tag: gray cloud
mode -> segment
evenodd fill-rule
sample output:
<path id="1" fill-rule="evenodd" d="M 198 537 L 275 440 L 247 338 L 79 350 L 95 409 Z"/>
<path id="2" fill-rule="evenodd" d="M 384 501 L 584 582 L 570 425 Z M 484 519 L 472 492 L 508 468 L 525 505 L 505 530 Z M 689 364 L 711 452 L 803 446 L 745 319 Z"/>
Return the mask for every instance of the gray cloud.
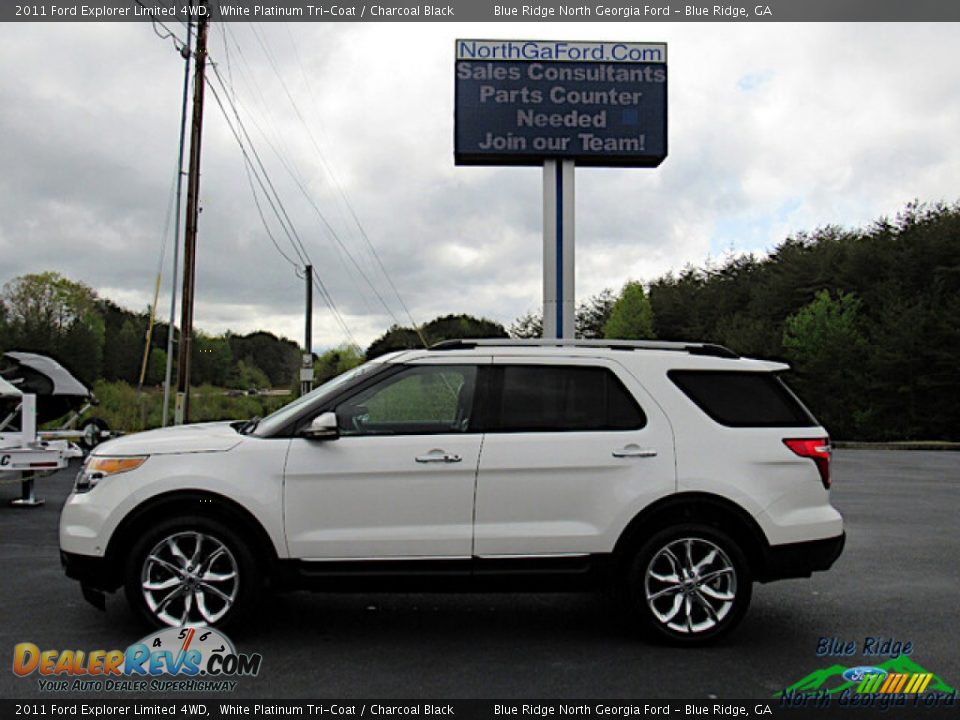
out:
<path id="1" fill-rule="evenodd" d="M 539 303 L 541 275 L 540 172 L 529 168 L 454 168 L 452 160 L 452 46 L 455 37 L 543 37 L 636 39 L 638 32 L 670 43 L 670 155 L 659 170 L 579 170 L 577 192 L 578 294 L 582 297 L 633 278 L 645 280 L 727 250 L 763 252 L 790 233 L 828 223 L 863 223 L 898 210 L 910 198 L 956 200 L 960 154 L 953 137 L 960 122 L 960 70 L 952 57 L 952 27 L 939 25 L 566 24 L 420 25 L 302 23 L 212 28 L 211 57 L 224 77 L 230 78 L 244 122 L 325 285 L 360 343 L 368 342 L 405 314 L 353 222 L 327 167 L 335 174 L 408 307 L 420 322 L 446 312 L 469 312 L 507 322 Z M 103 294 L 138 310 L 149 302 L 174 175 L 182 73 L 181 57 L 146 24 L 8 25 L 2 28 L 0 94 L 0 282 L 26 272 L 53 269 L 93 285 Z M 212 97 L 207 95 L 196 323 L 209 331 L 266 329 L 300 337 L 302 284 L 266 238 L 251 198 L 240 153 Z M 272 143 L 376 289 L 371 290 L 287 173 Z M 341 343 L 345 337 L 324 309 L 315 330 L 318 346 Z M 286 253 L 294 253 L 274 222 L 271 226 Z M 169 246 L 165 286 L 169 292 Z"/>

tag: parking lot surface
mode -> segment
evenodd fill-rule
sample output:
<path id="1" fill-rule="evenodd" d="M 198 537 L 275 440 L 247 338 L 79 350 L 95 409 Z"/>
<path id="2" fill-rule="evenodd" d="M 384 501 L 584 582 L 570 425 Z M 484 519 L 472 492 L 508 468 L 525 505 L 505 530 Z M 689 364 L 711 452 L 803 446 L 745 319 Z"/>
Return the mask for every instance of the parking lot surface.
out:
<path id="1" fill-rule="evenodd" d="M 960 504 L 960 453 L 841 449 L 835 453 L 833 502 L 847 520 L 847 549 L 832 571 L 809 578 L 756 586 L 752 607 L 741 627 L 710 648 L 681 649 L 650 644 L 629 632 L 607 599 L 592 595 L 388 595 L 322 595 L 300 592 L 267 598 L 254 625 L 228 632 L 240 651 L 263 654 L 260 676 L 241 680 L 234 698 L 766 698 L 820 668 L 835 664 L 876 664 L 886 657 L 862 657 L 862 646 L 868 636 L 912 643 L 912 659 L 954 687 L 960 686 L 960 654 L 956 649 L 957 596 L 960 589 L 960 538 L 956 517 Z M 78 584 L 63 577 L 58 558 L 57 523 L 76 468 L 38 481 L 38 494 L 47 500 L 41 509 L 14 509 L 6 502 L 19 494 L 17 485 L 0 485 L 0 659 L 0 698 L 55 697 L 39 692 L 36 677 L 18 678 L 10 670 L 14 644 L 30 641 L 43 649 L 123 649 L 149 632 L 128 609 L 121 595 L 109 596 L 106 613 L 84 602 Z M 816 649 L 822 637 L 857 642 L 857 656 L 849 658 L 817 658 Z"/>

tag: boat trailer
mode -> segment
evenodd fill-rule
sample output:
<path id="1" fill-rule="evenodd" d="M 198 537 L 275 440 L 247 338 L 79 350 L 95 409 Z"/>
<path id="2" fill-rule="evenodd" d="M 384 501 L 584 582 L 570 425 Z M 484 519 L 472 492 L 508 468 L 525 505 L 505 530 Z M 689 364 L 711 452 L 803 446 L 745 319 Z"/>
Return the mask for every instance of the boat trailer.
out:
<path id="1" fill-rule="evenodd" d="M 10 502 L 14 507 L 36 507 L 43 504 L 44 500 L 36 497 L 34 487 L 36 477 L 52 473 L 67 466 L 71 458 L 83 456 L 81 449 L 68 440 L 45 437 L 46 433 L 38 433 L 36 427 L 37 413 L 36 396 L 31 393 L 23 393 L 0 376 L 0 399 L 13 399 L 20 402 L 16 410 L 20 417 L 19 430 L 14 432 L 0 431 L 0 482 L 21 482 L 21 497 Z"/>

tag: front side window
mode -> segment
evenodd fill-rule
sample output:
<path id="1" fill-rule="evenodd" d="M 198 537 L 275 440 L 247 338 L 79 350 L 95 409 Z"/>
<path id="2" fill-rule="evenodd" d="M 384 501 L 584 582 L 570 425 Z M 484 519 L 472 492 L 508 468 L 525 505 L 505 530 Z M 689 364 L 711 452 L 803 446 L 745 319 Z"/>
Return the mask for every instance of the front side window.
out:
<path id="1" fill-rule="evenodd" d="M 254 434 L 263 437 L 269 437 L 278 432 L 308 406 L 327 396 L 332 396 L 346 389 L 352 384 L 383 370 L 385 364 L 378 362 L 368 362 L 343 373 L 329 380 L 313 390 L 279 409 L 261 420 L 254 429 Z"/>
<path id="2" fill-rule="evenodd" d="M 502 432 L 549 432 L 631 430 L 642 428 L 646 423 L 646 418 L 641 408 L 613 372 L 603 367 L 546 365 L 506 365 L 500 367 L 501 383 L 500 403 L 491 429 Z"/>
<path id="3" fill-rule="evenodd" d="M 381 381 L 349 398 L 335 408 L 341 435 L 395 435 L 453 433 L 465 432 L 469 429 L 477 370 L 476 366 L 446 365 L 412 366 Z"/>

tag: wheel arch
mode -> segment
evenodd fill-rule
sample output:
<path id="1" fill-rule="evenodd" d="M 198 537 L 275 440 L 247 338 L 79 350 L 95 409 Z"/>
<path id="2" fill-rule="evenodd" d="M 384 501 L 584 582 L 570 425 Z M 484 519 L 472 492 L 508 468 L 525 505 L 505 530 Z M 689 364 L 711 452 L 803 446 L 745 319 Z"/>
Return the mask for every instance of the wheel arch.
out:
<path id="1" fill-rule="evenodd" d="M 131 547 L 141 528 L 159 518 L 199 516 L 223 521 L 250 543 L 250 549 L 266 578 L 270 578 L 278 564 L 278 553 L 269 535 L 261 523 L 249 510 L 230 498 L 210 491 L 200 490 L 176 490 L 152 497 L 142 502 L 126 515 L 110 538 L 105 555 L 113 586 L 118 587 L 122 584 L 123 566 L 122 549 Z"/>
<path id="2" fill-rule="evenodd" d="M 740 547 L 750 566 L 751 574 L 755 577 L 762 577 L 765 572 L 765 561 L 768 545 L 765 535 L 756 520 L 740 506 L 725 497 L 701 492 L 688 492 L 668 496 L 646 507 L 629 522 L 615 544 L 613 554 L 619 564 L 627 559 L 647 539 L 659 531 L 676 524 L 701 523 L 715 527 L 727 533 Z"/>

